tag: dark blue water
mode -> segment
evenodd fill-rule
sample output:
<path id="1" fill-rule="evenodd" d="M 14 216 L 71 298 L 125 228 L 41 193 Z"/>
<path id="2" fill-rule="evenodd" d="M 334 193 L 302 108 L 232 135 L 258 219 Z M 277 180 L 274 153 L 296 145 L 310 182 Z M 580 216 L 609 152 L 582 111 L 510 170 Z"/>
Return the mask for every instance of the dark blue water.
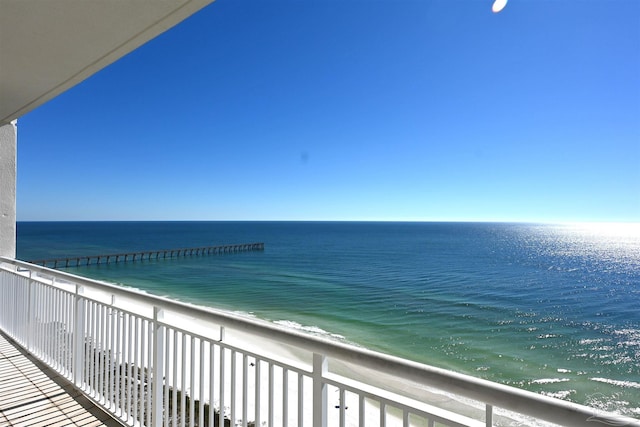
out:
<path id="1" fill-rule="evenodd" d="M 243 312 L 318 334 L 328 334 L 362 346 L 608 410 L 640 417 L 640 234 L 638 225 L 609 226 L 463 223 L 252 222 L 133 222 L 18 223 L 18 258 L 33 259 L 262 241 L 266 251 L 259 252 L 71 268 L 70 272 L 132 286 L 183 300 Z"/>

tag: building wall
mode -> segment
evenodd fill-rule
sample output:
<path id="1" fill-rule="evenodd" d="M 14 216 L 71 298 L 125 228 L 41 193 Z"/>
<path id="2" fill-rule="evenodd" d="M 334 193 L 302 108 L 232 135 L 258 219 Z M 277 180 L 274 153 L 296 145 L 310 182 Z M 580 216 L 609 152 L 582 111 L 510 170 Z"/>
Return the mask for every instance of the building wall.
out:
<path id="1" fill-rule="evenodd" d="M 0 127 L 0 256 L 15 257 L 16 247 L 16 175 L 17 167 L 16 163 L 17 149 L 17 129 L 16 120 L 6 125 Z"/>

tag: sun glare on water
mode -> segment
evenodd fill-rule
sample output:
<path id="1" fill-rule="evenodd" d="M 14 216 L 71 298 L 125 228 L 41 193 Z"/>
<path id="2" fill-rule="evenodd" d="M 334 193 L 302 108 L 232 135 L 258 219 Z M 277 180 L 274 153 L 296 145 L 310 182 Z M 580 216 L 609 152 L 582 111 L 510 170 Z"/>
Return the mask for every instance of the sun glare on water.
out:
<path id="1" fill-rule="evenodd" d="M 594 255 L 626 264 L 636 270 L 640 265 L 640 223 L 570 223 L 562 226 L 559 230 L 566 240 L 577 252 Z"/>
<path id="2" fill-rule="evenodd" d="M 640 238 L 640 223 L 573 223 L 568 225 L 571 229 L 595 236 L 600 236 L 604 238 L 608 237 L 612 238 L 616 237 L 627 238 Z"/>

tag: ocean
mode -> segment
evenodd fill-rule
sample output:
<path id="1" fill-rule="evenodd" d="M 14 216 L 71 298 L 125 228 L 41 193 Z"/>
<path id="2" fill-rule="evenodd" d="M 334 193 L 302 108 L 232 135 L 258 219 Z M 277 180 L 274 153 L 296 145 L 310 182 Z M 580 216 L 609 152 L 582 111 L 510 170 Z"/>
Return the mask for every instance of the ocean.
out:
<path id="1" fill-rule="evenodd" d="M 18 222 L 17 258 L 26 260 L 240 243 L 265 242 L 265 251 L 180 258 L 68 268 L 70 272 L 185 301 L 243 313 L 315 334 L 328 336 L 371 349 L 633 417 L 640 417 L 640 226 L 636 224 L 600 225 L 568 224 L 337 222 Z"/>

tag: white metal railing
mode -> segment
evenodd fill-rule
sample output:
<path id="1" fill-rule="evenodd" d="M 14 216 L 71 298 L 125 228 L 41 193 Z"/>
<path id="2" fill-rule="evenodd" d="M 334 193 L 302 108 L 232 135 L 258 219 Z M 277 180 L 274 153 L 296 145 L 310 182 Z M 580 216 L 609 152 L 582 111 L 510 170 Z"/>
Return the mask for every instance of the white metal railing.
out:
<path id="1" fill-rule="evenodd" d="M 93 400 L 126 424 L 153 426 L 315 426 L 475 426 L 504 425 L 526 423 L 523 418 L 511 418 L 511 412 L 526 416 L 529 424 L 538 425 L 542 420 L 563 425 L 584 426 L 589 420 L 612 425 L 640 426 L 640 421 L 445 370 L 286 329 L 267 322 L 162 298 L 0 256 L 0 328 L 31 353 L 56 370 Z M 455 410 L 439 408 L 428 402 L 426 389 L 438 390 L 480 403 L 474 407 L 460 403 Z"/>

